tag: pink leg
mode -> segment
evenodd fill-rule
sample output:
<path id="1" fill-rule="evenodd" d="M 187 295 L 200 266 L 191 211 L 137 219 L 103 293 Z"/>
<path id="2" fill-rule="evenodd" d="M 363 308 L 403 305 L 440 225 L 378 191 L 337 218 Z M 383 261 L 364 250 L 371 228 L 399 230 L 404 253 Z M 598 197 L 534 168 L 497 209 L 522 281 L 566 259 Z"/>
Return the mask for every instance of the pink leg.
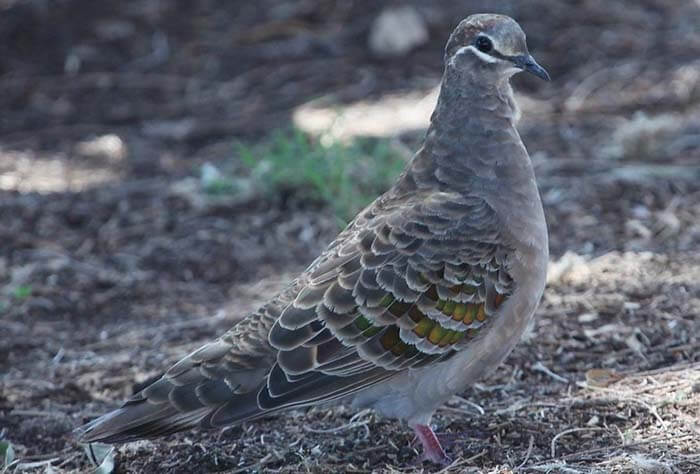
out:
<path id="1" fill-rule="evenodd" d="M 416 435 L 423 445 L 423 451 L 422 460 L 427 459 L 438 464 L 445 465 L 449 464 L 452 460 L 447 456 L 433 430 L 427 425 L 414 425 L 413 428 Z"/>

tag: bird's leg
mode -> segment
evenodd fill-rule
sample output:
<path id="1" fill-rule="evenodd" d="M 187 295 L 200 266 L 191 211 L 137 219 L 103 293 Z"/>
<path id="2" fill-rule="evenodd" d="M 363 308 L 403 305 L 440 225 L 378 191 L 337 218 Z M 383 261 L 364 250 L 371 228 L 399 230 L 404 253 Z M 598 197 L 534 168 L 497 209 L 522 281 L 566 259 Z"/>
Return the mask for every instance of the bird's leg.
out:
<path id="1" fill-rule="evenodd" d="M 450 463 L 451 459 L 446 454 L 433 430 L 427 425 L 417 425 L 412 426 L 417 438 L 421 441 L 423 448 L 422 460 L 427 459 L 441 465 L 446 465 Z"/>

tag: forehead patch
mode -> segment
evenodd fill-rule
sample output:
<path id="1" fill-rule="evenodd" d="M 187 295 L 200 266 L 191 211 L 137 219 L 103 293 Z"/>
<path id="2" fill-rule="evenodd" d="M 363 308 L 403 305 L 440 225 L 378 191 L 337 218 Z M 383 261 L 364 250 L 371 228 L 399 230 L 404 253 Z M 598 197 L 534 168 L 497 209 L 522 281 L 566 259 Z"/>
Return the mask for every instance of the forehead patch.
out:
<path id="1" fill-rule="evenodd" d="M 460 24 L 467 41 L 471 38 L 476 37 L 479 33 L 483 33 L 492 40 L 497 51 L 507 56 L 523 54 L 527 52 L 527 46 L 524 32 L 514 20 L 506 16 L 489 14 L 479 14 L 470 16 Z"/>

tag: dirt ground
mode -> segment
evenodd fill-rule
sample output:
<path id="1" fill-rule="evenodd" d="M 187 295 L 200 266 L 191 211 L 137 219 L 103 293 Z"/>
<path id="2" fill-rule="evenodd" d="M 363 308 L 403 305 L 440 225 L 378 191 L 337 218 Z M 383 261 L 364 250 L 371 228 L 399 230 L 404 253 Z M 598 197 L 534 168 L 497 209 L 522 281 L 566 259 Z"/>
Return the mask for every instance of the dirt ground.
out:
<path id="1" fill-rule="evenodd" d="M 429 40 L 406 57 L 379 60 L 367 50 L 368 30 L 386 2 L 323 0 L 234 2 L 137 0 L 126 2 L 0 0 L 0 439 L 11 440 L 18 460 L 7 472 L 91 472 L 91 463 L 70 433 L 73 428 L 113 407 L 181 356 L 223 331 L 292 278 L 333 238 L 338 226 L 330 210 L 316 203 L 262 196 L 244 200 L 208 199 L 192 183 L 202 164 L 235 162 L 234 140 L 254 143 L 276 128 L 289 126 L 299 108 L 313 101 L 334 110 L 381 102 L 387 96 L 418 103 L 439 83 L 443 45 L 453 26 L 467 14 L 485 10 L 485 1 L 412 2 L 428 24 Z M 535 165 L 551 234 L 551 262 L 548 286 L 532 330 L 499 370 L 437 412 L 434 422 L 455 462 L 441 472 L 625 472 L 700 473 L 700 52 L 700 3 L 694 0 L 500 1 L 488 2 L 488 9 L 514 15 L 528 34 L 531 51 L 552 74 L 551 84 L 524 77 L 515 80 L 523 112 L 520 130 Z M 194 432 L 118 447 L 115 472 L 438 472 L 441 467 L 418 463 L 409 428 L 370 412 L 355 413 L 343 407 L 316 407 L 216 432 Z M 400 132 L 395 142 L 412 149 L 420 138 L 420 127 Z"/>

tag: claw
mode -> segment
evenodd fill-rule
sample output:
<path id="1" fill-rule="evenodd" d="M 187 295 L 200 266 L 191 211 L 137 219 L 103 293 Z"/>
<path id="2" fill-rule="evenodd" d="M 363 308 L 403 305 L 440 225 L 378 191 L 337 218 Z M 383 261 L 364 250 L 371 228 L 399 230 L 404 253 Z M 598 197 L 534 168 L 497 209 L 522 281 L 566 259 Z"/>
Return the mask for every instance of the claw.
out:
<path id="1" fill-rule="evenodd" d="M 452 461 L 446 454 L 433 430 L 428 425 L 415 425 L 413 428 L 416 435 L 416 438 L 420 440 L 423 447 L 423 453 L 420 459 L 421 461 L 428 460 L 444 466 L 449 465 Z"/>

